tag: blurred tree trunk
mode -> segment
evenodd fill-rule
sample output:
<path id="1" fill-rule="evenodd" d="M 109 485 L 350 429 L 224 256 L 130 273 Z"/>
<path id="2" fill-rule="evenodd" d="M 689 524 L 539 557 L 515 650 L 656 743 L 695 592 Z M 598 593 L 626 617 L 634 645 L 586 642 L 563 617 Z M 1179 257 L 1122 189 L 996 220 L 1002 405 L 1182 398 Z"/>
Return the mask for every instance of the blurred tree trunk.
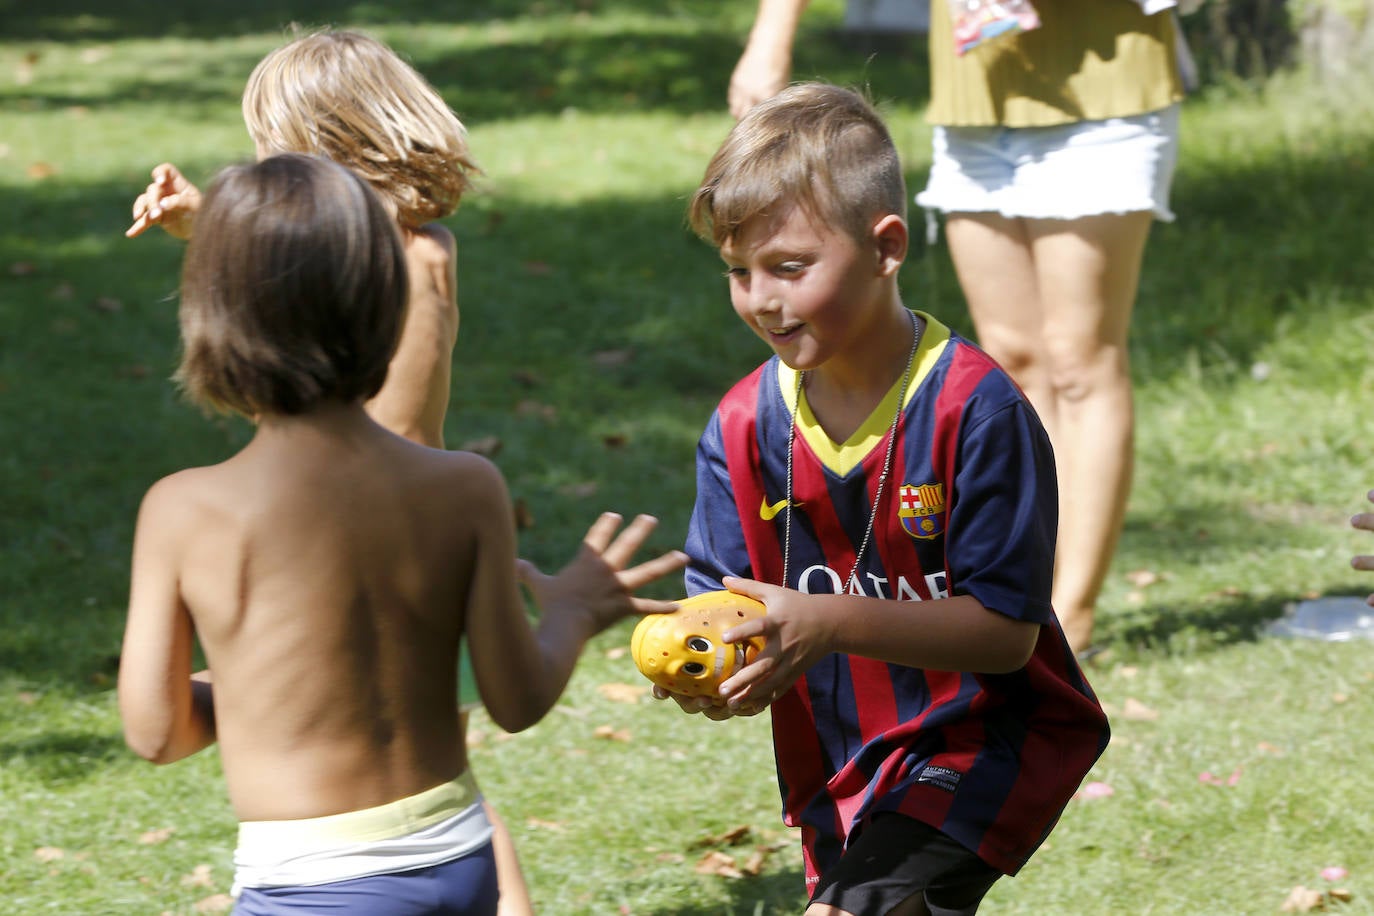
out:
<path id="1" fill-rule="evenodd" d="M 1374 0 L 1208 0 L 1201 9 L 1183 19 L 1184 34 L 1197 61 L 1204 83 L 1228 77 L 1261 78 L 1283 67 L 1300 62 L 1322 75 L 1344 74 L 1352 68 L 1367 67 L 1374 51 Z"/>
<path id="2" fill-rule="evenodd" d="M 1323 77 L 1339 76 L 1361 67 L 1368 68 L 1374 48 L 1374 0 L 1320 0 L 1305 5 L 1301 19 L 1296 25 L 1299 33 L 1301 59 Z"/>

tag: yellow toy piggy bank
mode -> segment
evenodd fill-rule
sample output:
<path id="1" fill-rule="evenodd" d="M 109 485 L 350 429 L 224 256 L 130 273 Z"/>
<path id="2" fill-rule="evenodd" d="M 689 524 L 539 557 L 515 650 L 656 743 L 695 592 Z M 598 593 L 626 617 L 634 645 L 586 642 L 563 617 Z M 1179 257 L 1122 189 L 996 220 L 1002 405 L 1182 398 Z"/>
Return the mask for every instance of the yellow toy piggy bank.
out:
<path id="1" fill-rule="evenodd" d="M 678 610 L 669 614 L 652 614 L 641 619 L 632 635 L 631 652 L 638 669 L 656 685 L 679 695 L 717 697 L 720 683 L 753 659 L 766 641 L 759 636 L 736 644 L 725 643 L 721 635 L 733 626 L 766 613 L 765 606 L 755 599 L 723 590 L 698 594 L 680 601 Z"/>

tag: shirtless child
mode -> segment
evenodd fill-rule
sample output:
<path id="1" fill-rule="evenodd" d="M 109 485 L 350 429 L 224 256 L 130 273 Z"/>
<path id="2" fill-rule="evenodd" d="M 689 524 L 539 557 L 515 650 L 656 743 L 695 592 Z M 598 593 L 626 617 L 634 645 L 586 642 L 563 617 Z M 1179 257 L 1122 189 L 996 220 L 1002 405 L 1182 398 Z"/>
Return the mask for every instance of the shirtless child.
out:
<path id="1" fill-rule="evenodd" d="M 322 911 L 389 916 L 437 912 L 495 914 L 498 895 L 488 821 L 469 772 L 458 705 L 458 642 L 467 639 L 481 700 L 498 726 L 513 732 L 536 723 L 560 696 L 586 640 L 628 614 L 670 610 L 673 603 L 633 597 L 634 590 L 685 565 L 675 551 L 629 566 L 656 522 L 642 515 L 620 532 L 620 517 L 605 513 L 592 525 L 576 558 L 554 576 L 516 559 L 513 514 L 501 473 L 479 455 L 426 448 L 383 429 L 362 407 L 382 387 L 400 330 L 407 294 L 406 259 L 394 221 L 375 194 L 351 172 L 324 159 L 287 154 L 227 170 L 211 185 L 185 259 L 180 317 L 184 350 L 178 377 L 192 401 L 254 418 L 258 429 L 249 444 L 222 464 L 179 472 L 156 483 L 142 501 L 135 537 L 131 594 L 118 691 L 127 742 L 156 764 L 179 760 L 218 740 L 231 804 L 241 823 L 235 858 L 239 916 Z M 542 612 L 536 627 L 526 619 L 518 582 L 524 582 Z M 197 641 L 209 670 L 191 673 Z"/>

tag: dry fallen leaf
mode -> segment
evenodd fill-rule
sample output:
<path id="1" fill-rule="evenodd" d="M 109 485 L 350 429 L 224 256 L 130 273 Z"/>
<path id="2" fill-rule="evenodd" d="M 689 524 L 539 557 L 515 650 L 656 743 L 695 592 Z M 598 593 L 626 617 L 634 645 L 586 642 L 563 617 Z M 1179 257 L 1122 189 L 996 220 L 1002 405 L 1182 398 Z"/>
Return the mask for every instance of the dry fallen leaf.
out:
<path id="1" fill-rule="evenodd" d="M 43 161 L 35 161 L 28 166 L 26 170 L 26 174 L 29 178 L 37 181 L 49 178 L 57 174 L 58 168 L 50 163 Z"/>
<path id="2" fill-rule="evenodd" d="M 191 873 L 181 877 L 180 882 L 183 886 L 193 887 L 214 887 L 211 865 L 205 864 L 199 864 L 194 867 Z"/>
<path id="3" fill-rule="evenodd" d="M 33 82 L 35 68 L 42 55 L 36 51 L 27 51 L 15 65 L 14 77 L 17 85 L 27 85 Z"/>
<path id="4" fill-rule="evenodd" d="M 592 355 L 592 361 L 598 368 L 608 369 L 621 367 L 629 363 L 633 357 L 633 351 L 628 349 L 598 351 Z"/>
<path id="5" fill-rule="evenodd" d="M 748 838 L 751 833 L 751 825 L 745 824 L 733 827 L 719 834 L 710 835 L 695 840 L 689 848 L 702 848 L 716 846 L 736 845 Z"/>
<path id="6" fill-rule="evenodd" d="M 618 434 L 608 434 L 602 437 L 602 441 L 603 445 L 608 448 L 615 449 L 624 447 L 628 442 L 628 435 L 616 433 Z"/>
<path id="7" fill-rule="evenodd" d="M 1281 908 L 1283 912 L 1307 912 L 1325 909 L 1325 895 L 1319 891 L 1300 885 L 1295 887 L 1290 891 Z"/>
<path id="8" fill-rule="evenodd" d="M 535 518 L 526 501 L 522 498 L 517 498 L 513 504 L 513 508 L 515 519 L 516 529 L 525 530 L 535 527 Z"/>
<path id="9" fill-rule="evenodd" d="M 1155 721 L 1159 719 L 1160 713 L 1141 702 L 1133 698 L 1128 697 L 1125 701 L 1121 713 L 1121 718 L 1132 721 Z"/>
<path id="10" fill-rule="evenodd" d="M 562 823 L 531 817 L 526 820 L 526 826 L 535 829 L 540 829 L 551 830 L 557 832 L 563 831 L 565 827 Z"/>
<path id="11" fill-rule="evenodd" d="M 734 857 L 716 850 L 712 850 L 706 853 L 694 866 L 694 870 L 697 874 L 708 875 L 730 878 L 742 878 L 743 874 L 736 865 L 736 861 Z"/>
<path id="12" fill-rule="evenodd" d="M 1160 581 L 1161 577 L 1158 573 L 1152 570 L 1141 569 L 1129 572 L 1124 577 L 1134 586 L 1139 589 L 1146 588 Z"/>
<path id="13" fill-rule="evenodd" d="M 47 863 L 59 860 L 65 858 L 65 852 L 62 848 L 44 846 L 34 850 L 34 857 L 38 862 Z"/>
<path id="14" fill-rule="evenodd" d="M 554 421 L 557 417 L 557 409 L 553 406 L 529 399 L 525 399 L 516 404 L 515 413 L 520 416 L 533 416 L 548 421 Z"/>
<path id="15" fill-rule="evenodd" d="M 489 458 L 496 456 L 501 450 L 503 446 L 503 441 L 495 435 L 491 435 L 471 440 L 460 445 L 459 450 L 471 452 Z"/>
<path id="16" fill-rule="evenodd" d="M 34 705 L 37 700 L 37 694 L 29 691 L 22 691 L 16 694 L 16 699 L 21 705 L 30 706 Z"/>
<path id="17" fill-rule="evenodd" d="M 604 653 L 604 657 L 611 660 L 617 660 L 628 654 L 628 648 L 623 646 L 616 646 L 609 649 Z"/>
<path id="18" fill-rule="evenodd" d="M 193 904 L 192 908 L 195 913 L 227 913 L 234 907 L 234 898 L 227 894 L 220 893 L 203 899 Z"/>
<path id="19" fill-rule="evenodd" d="M 171 827 L 165 827 L 160 829 L 146 832 L 139 836 L 138 842 L 145 845 L 153 845 L 160 844 L 168 840 L 175 832 L 175 828 Z"/>
<path id="20" fill-rule="evenodd" d="M 648 694 L 650 688 L 646 685 L 640 685 L 620 683 L 607 683 L 598 685 L 598 690 L 605 698 L 614 702 L 633 704 Z"/>
<path id="21" fill-rule="evenodd" d="M 757 876 L 762 872 L 767 856 L 767 852 L 762 846 L 755 850 L 741 867 L 741 871 L 745 874 L 751 876 Z"/>
<path id="22" fill-rule="evenodd" d="M 609 725 L 600 725 L 595 728 L 593 732 L 594 737 L 601 739 L 623 742 L 628 742 L 632 740 L 631 733 L 627 730 L 622 729 L 618 730 Z"/>

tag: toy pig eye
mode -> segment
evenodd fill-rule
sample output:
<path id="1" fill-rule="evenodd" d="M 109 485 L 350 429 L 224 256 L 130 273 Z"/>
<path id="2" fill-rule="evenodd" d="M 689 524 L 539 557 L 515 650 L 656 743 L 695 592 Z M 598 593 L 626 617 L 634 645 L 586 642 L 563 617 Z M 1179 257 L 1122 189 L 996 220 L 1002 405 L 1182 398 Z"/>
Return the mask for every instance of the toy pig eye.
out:
<path id="1" fill-rule="evenodd" d="M 705 638 L 698 636 L 692 636 L 687 639 L 686 644 L 689 649 L 694 652 L 704 653 L 711 651 L 711 643 Z"/>
<path id="2" fill-rule="evenodd" d="M 698 662 L 688 662 L 682 666 L 681 671 L 686 675 L 695 677 L 705 673 L 706 669 L 702 663 Z"/>

